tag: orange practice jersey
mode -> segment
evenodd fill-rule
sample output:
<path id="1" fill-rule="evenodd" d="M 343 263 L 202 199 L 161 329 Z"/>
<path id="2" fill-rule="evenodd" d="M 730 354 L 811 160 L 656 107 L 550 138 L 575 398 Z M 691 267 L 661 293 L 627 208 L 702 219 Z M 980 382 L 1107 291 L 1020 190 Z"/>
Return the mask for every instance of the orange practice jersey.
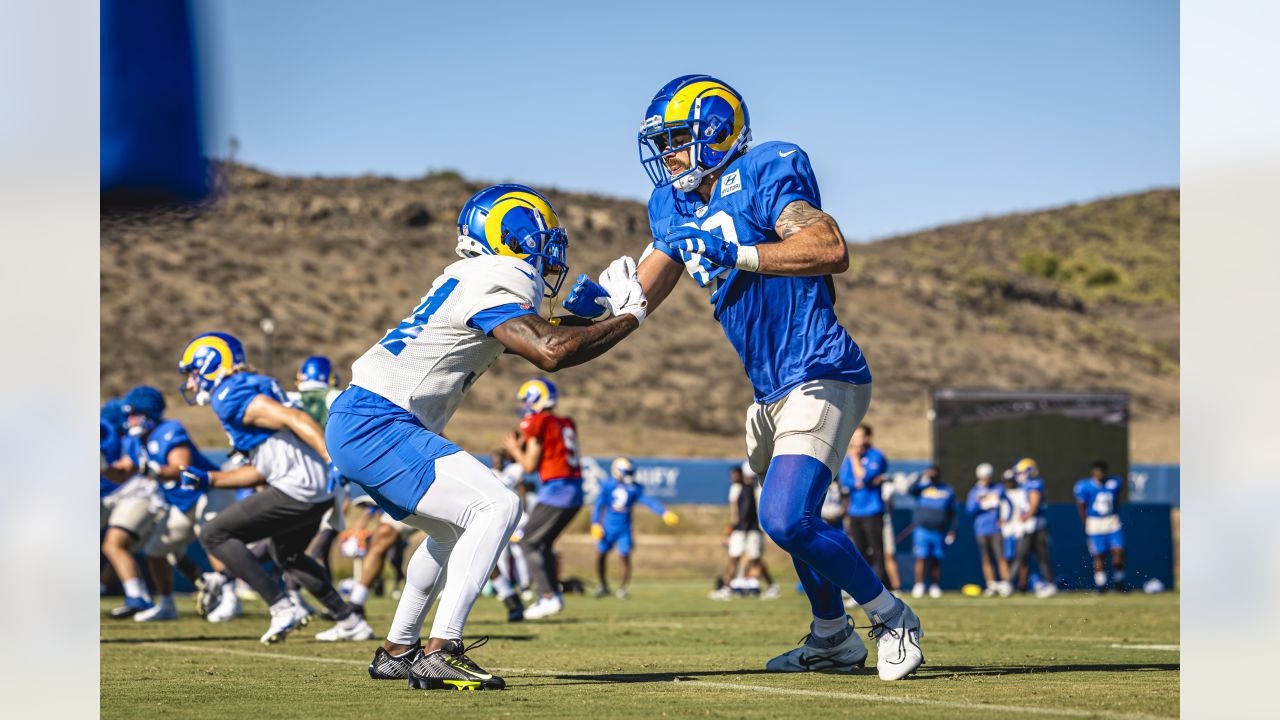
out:
<path id="1" fill-rule="evenodd" d="M 536 439 L 542 444 L 543 452 L 538 470 L 542 483 L 560 479 L 581 479 L 581 471 L 575 423 L 569 418 L 556 416 L 547 411 L 542 411 L 528 416 L 520 423 L 520 429 L 523 440 Z"/>

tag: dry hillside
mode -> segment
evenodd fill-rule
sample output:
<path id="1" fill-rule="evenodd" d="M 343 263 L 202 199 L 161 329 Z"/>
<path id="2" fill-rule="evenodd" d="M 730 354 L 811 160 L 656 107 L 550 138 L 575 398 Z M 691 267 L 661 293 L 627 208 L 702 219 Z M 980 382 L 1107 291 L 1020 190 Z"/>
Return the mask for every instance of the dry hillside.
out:
<path id="1" fill-rule="evenodd" d="M 1134 459 L 1149 461 L 1178 460 L 1178 191 L 1160 190 L 1045 211 L 998 217 L 850 247 L 854 268 L 837 279 L 841 319 L 865 350 L 877 381 L 870 421 L 880 428 L 880 444 L 897 457 L 928 456 L 927 393 L 932 386 L 1126 389 L 1134 394 Z M 273 372 L 288 382 L 301 359 L 314 352 L 332 355 L 346 375 L 350 363 L 414 306 L 440 268 L 453 260 L 456 212 L 468 196 L 483 186 L 446 172 L 417 179 L 281 177 L 238 165 L 222 169 L 222 195 L 206 208 L 147 215 L 103 217 L 101 244 L 101 381 L 104 396 L 147 381 L 168 391 L 180 382 L 174 368 L 184 343 L 197 332 L 222 328 L 244 339 L 253 362 L 263 364 L 261 317 L 276 319 Z M 584 451 L 706 455 L 739 454 L 742 417 L 751 395 L 739 362 L 713 319 L 703 290 L 684 281 L 641 332 L 595 363 L 558 373 L 564 408 L 584 426 Z M 569 231 L 572 270 L 596 272 L 618 254 L 638 255 L 648 240 L 645 210 L 640 202 L 548 191 Z M 505 355 L 475 388 L 450 427 L 449 434 L 475 450 L 491 446 L 514 421 L 511 399 L 519 382 L 535 370 L 520 358 Z M 181 408 L 177 412 L 204 440 L 222 442 L 211 412 Z"/>

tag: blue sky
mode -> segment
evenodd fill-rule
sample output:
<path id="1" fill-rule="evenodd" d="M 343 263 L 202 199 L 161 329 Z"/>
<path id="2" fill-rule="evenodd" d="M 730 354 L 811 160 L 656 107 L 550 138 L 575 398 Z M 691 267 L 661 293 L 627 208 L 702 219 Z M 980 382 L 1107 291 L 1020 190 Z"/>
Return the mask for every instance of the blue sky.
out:
<path id="1" fill-rule="evenodd" d="M 634 136 L 650 96 L 671 77 L 692 72 L 713 74 L 734 86 L 748 101 L 755 140 L 789 140 L 807 149 L 819 177 L 824 203 L 850 239 L 867 239 L 987 215 L 1054 205 L 1179 183 L 1179 12 L 1176 0 L 1035 2 L 625 3 L 566 2 L 512 3 L 194 0 L 202 27 L 212 108 L 206 133 L 210 150 L 219 155 L 232 134 L 240 140 L 239 159 L 281 173 L 338 175 L 371 173 L 410 177 L 449 167 L 476 179 L 509 180 L 643 200 L 652 189 L 638 161 Z"/>

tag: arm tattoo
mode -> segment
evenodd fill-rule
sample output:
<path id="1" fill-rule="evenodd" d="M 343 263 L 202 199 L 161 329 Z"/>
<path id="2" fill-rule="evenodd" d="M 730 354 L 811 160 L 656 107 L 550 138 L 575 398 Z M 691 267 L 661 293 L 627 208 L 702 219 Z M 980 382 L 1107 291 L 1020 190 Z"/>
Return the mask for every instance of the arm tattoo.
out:
<path id="1" fill-rule="evenodd" d="M 508 321 L 495 329 L 494 335 L 510 349 L 546 371 L 552 371 L 584 363 L 606 352 L 638 327 L 635 317 L 630 315 L 617 316 L 585 327 L 554 327 L 537 315 L 525 315 Z"/>
<path id="2" fill-rule="evenodd" d="M 803 200 L 797 200 L 788 204 L 779 215 L 774 228 L 779 237 L 784 239 L 797 232 L 815 224 L 824 223 L 835 226 L 830 216 Z"/>

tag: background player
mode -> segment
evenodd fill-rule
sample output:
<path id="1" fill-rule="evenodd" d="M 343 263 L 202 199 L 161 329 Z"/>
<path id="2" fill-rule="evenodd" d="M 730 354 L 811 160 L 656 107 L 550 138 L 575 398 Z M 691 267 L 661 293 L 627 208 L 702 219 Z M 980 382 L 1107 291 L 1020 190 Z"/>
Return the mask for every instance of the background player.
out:
<path id="1" fill-rule="evenodd" d="M 863 423 L 855 430 L 849 449 L 841 465 L 838 477 L 848 496 L 846 528 L 855 545 L 884 584 L 889 584 L 885 562 L 886 551 L 884 537 L 886 505 L 882 492 L 882 484 L 886 477 L 888 463 L 883 453 L 873 446 L 873 430 L 870 425 Z"/>
<path id="2" fill-rule="evenodd" d="M 377 651 L 368 671 L 374 679 L 406 679 L 414 687 L 429 689 L 498 689 L 505 683 L 468 658 L 461 641 L 466 619 L 520 517 L 519 498 L 502 484 L 494 472 L 440 434 L 474 382 L 507 349 L 548 372 L 583 363 L 607 351 L 639 326 L 646 302 L 630 258 L 617 259 L 603 277 L 614 319 L 586 327 L 556 327 L 537 314 L 542 298 L 555 298 L 567 270 L 567 237 L 552 207 L 542 196 L 522 185 L 497 185 L 481 191 L 467 201 L 459 216 L 457 252 L 463 259 L 444 268 L 414 311 L 353 363 L 351 386 L 332 404 L 326 432 L 328 447 L 343 474 L 365 489 L 389 515 L 429 534 L 410 559 L 406 583 L 385 643 Z M 437 597 L 441 599 L 426 647 L 420 645 L 421 626 Z"/>
<path id="3" fill-rule="evenodd" d="M 287 406 L 285 394 L 274 379 L 255 373 L 248 365 L 241 342 L 226 333 L 206 333 L 191 340 L 182 354 L 178 370 L 188 377 L 182 393 L 194 404 L 209 404 L 231 440 L 234 450 L 248 457 L 246 465 L 227 471 L 210 471 L 192 465 L 183 470 L 183 484 L 199 488 L 265 487 L 227 508 L 204 526 L 200 540 L 209 554 L 221 560 L 235 577 L 245 580 L 268 604 L 271 617 L 269 628 L 260 640 L 265 644 L 276 643 L 305 622 L 306 613 L 272 580 L 247 545 L 269 537 L 271 554 L 277 565 L 319 600 L 338 622 L 336 626 L 315 636 L 320 640 L 364 640 L 372 637 L 372 629 L 337 593 L 325 568 L 304 552 L 332 502 L 334 478 L 329 471 L 323 431 L 309 414 Z"/>
<path id="4" fill-rule="evenodd" d="M 1009 567 L 1004 555 L 1000 524 L 1000 505 L 1004 495 L 1004 488 L 995 482 L 993 466 L 989 463 L 982 463 L 975 470 L 976 483 L 970 491 L 965 504 L 966 512 L 973 517 L 975 538 L 979 552 L 982 572 L 985 582 L 984 596 L 992 596 L 996 594 L 1008 595 Z"/>
<path id="5" fill-rule="evenodd" d="M 1036 462 L 1031 458 L 1023 458 L 1017 462 L 1014 468 L 1015 475 L 1025 495 L 1027 506 L 1019 515 L 1019 520 L 1023 523 L 1022 534 L 1019 539 L 1014 559 L 1010 567 L 1011 576 L 1017 576 L 1023 567 L 1027 566 L 1030 556 L 1034 554 L 1039 564 L 1042 583 L 1036 587 L 1036 597 L 1046 598 L 1056 594 L 1057 588 L 1049 554 L 1049 531 L 1043 480 L 1040 476 Z"/>
<path id="6" fill-rule="evenodd" d="M 657 500 L 644 495 L 643 487 L 635 482 L 636 470 L 634 464 L 628 457 L 618 457 L 611 463 L 610 477 L 601 484 L 592 514 L 591 533 L 597 541 L 597 574 L 599 585 L 595 597 L 603 597 L 609 594 L 606 572 L 608 552 L 616 546 L 623 568 L 622 580 L 617 590 L 617 597 L 626 599 L 629 595 L 629 585 L 632 573 L 633 534 L 632 530 L 633 510 L 636 504 L 643 505 L 661 517 L 666 526 L 674 526 L 679 519 L 676 513 L 669 511 Z"/>
<path id="7" fill-rule="evenodd" d="M 523 467 L 517 463 L 502 449 L 492 452 L 490 466 L 498 475 L 501 482 L 520 498 L 521 516 L 511 537 L 499 556 L 492 578 L 497 597 L 507 607 L 509 623 L 524 620 L 524 608 L 520 593 L 530 584 L 529 571 L 523 549 L 520 544 L 528 515 L 524 510 L 527 506 L 527 491 L 524 480 L 525 473 Z"/>
<path id="8" fill-rule="evenodd" d="M 913 597 L 918 598 L 924 596 L 926 580 L 928 584 L 928 592 L 931 598 L 942 598 L 942 593 L 939 583 L 941 563 L 945 556 L 945 547 L 951 545 L 955 540 L 956 502 L 954 490 L 941 481 L 938 468 L 932 465 L 925 470 L 909 492 L 915 497 L 913 521 L 913 553 L 915 557 L 915 582 L 912 592 Z"/>
<path id="9" fill-rule="evenodd" d="M 180 478 L 184 467 L 193 466 L 208 470 L 215 467 L 198 449 L 180 422 L 163 417 L 166 405 L 162 393 L 153 386 L 137 386 L 126 395 L 123 408 L 128 417 L 129 433 L 124 442 L 125 455 L 138 469 L 156 482 L 167 506 L 143 542 L 143 549 L 155 588 L 156 602 L 153 607 L 134 614 L 134 620 L 142 622 L 178 619 L 178 615 L 173 596 L 174 583 L 173 566 L 179 566 L 199 590 L 203 582 L 194 563 L 178 563 L 178 557 L 185 558 L 185 550 L 196 538 L 197 508 L 204 496 L 204 490 L 181 487 Z"/>
<path id="10" fill-rule="evenodd" d="M 521 541 L 531 573 L 540 593 L 538 601 L 524 612 L 525 619 L 538 619 L 559 613 L 563 608 L 563 597 L 560 591 L 558 564 L 553 545 L 576 515 L 584 500 L 577 430 L 572 419 L 552 412 L 558 400 L 557 388 L 550 380 L 540 377 L 528 380 L 518 389 L 517 398 L 522 419 L 517 432 L 510 433 L 504 440 L 504 450 L 528 473 L 539 473 L 540 481 L 536 505 L 531 512 Z"/>
<path id="11" fill-rule="evenodd" d="M 848 537 L 822 521 L 818 509 L 852 435 L 871 403 L 871 374 L 861 350 L 836 319 L 832 275 L 849 269 L 848 248 L 834 219 L 822 211 L 817 182 L 805 151 L 790 143 L 771 142 L 747 149 L 752 134 L 745 101 L 733 88 L 707 75 L 684 75 L 664 85 L 649 103 L 638 133 L 642 164 L 655 186 L 649 201 L 649 225 L 655 242 L 640 262 L 639 277 L 654 311 L 685 271 L 711 293 L 712 312 L 741 359 L 757 400 L 747 412 L 747 456 L 754 471 L 767 474 L 760 500 L 760 525 L 794 561 L 814 614 L 805 645 L 771 660 L 768 669 L 795 673 L 820 669 L 849 672 L 866 662 L 867 649 L 853 631 L 839 593 L 846 589 L 870 616 L 878 646 L 880 678 L 892 681 L 906 676 L 922 664 L 919 617 L 888 591 Z M 603 317 L 600 287 L 582 275 L 564 303 L 571 312 L 586 317 Z"/>
<path id="12" fill-rule="evenodd" d="M 1123 530 L 1118 514 L 1123 481 L 1118 477 L 1108 474 L 1107 462 L 1099 460 L 1091 464 L 1090 477 L 1078 480 L 1073 491 L 1080 517 L 1084 525 L 1089 552 L 1092 557 L 1095 587 L 1098 592 L 1104 592 L 1107 584 L 1106 561 L 1109 554 L 1112 562 L 1112 579 L 1116 590 L 1122 592 L 1127 590 L 1125 578 L 1125 554 Z"/>

